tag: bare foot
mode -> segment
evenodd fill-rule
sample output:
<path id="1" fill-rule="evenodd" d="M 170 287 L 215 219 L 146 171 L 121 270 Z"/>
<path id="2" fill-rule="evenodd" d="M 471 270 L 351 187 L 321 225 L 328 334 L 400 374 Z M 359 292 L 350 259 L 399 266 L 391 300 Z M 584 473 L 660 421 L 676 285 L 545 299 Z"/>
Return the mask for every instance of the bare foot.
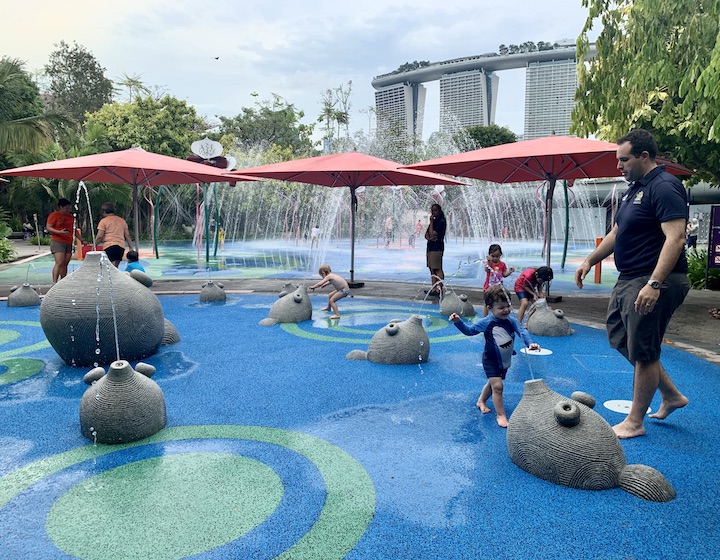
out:
<path id="1" fill-rule="evenodd" d="M 504 415 L 499 415 L 496 417 L 497 423 L 501 428 L 507 428 L 508 426 L 508 421 L 506 416 Z"/>
<path id="2" fill-rule="evenodd" d="M 340 317 L 340 315 L 332 315 L 327 318 L 331 319 L 339 319 Z"/>
<path id="3" fill-rule="evenodd" d="M 477 408 L 479 408 L 483 414 L 485 414 L 491 412 L 491 409 L 487 406 L 485 402 L 480 399 L 479 398 L 476 404 Z"/>
<path id="4" fill-rule="evenodd" d="M 613 430 L 619 439 L 627 439 L 644 435 L 645 431 L 644 427 L 642 424 L 638 426 L 630 423 L 626 420 L 614 426 L 613 425 Z"/>
<path id="5" fill-rule="evenodd" d="M 649 415 L 649 417 L 661 420 L 665 419 L 674 411 L 687 405 L 689 402 L 688 398 L 682 395 L 680 397 L 671 401 L 663 399 L 657 412 Z"/>
<path id="6" fill-rule="evenodd" d="M 329 312 L 331 309 L 328 307 L 324 308 L 323 308 L 319 311 L 324 311 Z"/>

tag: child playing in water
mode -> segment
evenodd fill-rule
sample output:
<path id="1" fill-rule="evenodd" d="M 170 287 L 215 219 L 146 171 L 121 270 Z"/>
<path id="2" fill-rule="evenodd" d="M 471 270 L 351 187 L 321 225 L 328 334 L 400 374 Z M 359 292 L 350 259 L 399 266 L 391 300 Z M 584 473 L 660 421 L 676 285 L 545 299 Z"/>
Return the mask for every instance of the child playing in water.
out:
<path id="1" fill-rule="evenodd" d="M 515 282 L 514 290 L 520 302 L 520 307 L 518 313 L 518 321 L 522 324 L 525 312 L 530 304 L 538 298 L 542 299 L 545 297 L 542 288 L 543 284 L 553 279 L 553 270 L 549 267 L 544 266 L 537 268 L 529 268 L 523 271 Z M 534 289 L 537 288 L 537 293 Z"/>
<path id="2" fill-rule="evenodd" d="M 488 250 L 488 254 L 484 264 L 487 275 L 483 286 L 483 290 L 487 290 L 491 285 L 502 285 L 504 277 L 507 277 L 515 271 L 514 267 L 508 268 L 505 263 L 500 260 L 502 256 L 502 251 L 499 244 L 491 244 Z M 483 310 L 483 317 L 487 316 L 488 310 L 484 305 Z"/>
<path id="3" fill-rule="evenodd" d="M 142 272 L 146 272 L 144 268 L 139 262 L 139 257 L 138 252 L 131 250 L 127 252 L 126 257 L 128 262 L 126 266 L 125 271 L 129 273 L 134 270 L 138 270 Z"/>
<path id="4" fill-rule="evenodd" d="M 485 306 L 490 314 L 473 324 L 467 324 L 455 313 L 451 314 L 449 318 L 464 335 L 471 336 L 484 332 L 485 342 L 485 348 L 482 358 L 482 363 L 488 380 L 483 388 L 476 405 L 484 414 L 492 411 L 487 405 L 487 401 L 491 396 L 495 410 L 497 423 L 501 427 L 506 428 L 508 424 L 502 396 L 504 386 L 503 381 L 511 364 L 511 358 L 514 353 L 514 335 L 518 333 L 529 350 L 539 350 L 540 346 L 532 341 L 528 332 L 511 314 L 512 308 L 505 291 L 501 285 L 495 285 L 489 287 L 485 292 Z"/>
<path id="5" fill-rule="evenodd" d="M 308 288 L 312 290 L 325 287 L 330 283 L 334 289 L 328 296 L 328 303 L 327 307 L 321 310 L 328 311 L 332 310 L 335 313 L 328 318 L 333 319 L 340 319 L 340 314 L 336 302 L 349 295 L 349 286 L 346 280 L 336 274 L 332 273 L 331 268 L 326 264 L 322 264 L 319 269 L 319 273 L 323 279 Z"/>

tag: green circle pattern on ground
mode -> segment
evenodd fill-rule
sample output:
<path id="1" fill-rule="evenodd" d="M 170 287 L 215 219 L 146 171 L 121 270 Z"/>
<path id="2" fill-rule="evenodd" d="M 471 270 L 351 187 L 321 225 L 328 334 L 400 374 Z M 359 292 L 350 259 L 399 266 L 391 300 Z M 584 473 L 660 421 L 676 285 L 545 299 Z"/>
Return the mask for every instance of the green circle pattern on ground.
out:
<path id="1" fill-rule="evenodd" d="M 309 531 L 295 544 L 277 557 L 281 560 L 303 560 L 307 559 L 330 560 L 344 558 L 365 532 L 374 514 L 375 502 L 375 491 L 370 476 L 360 464 L 346 452 L 324 440 L 301 432 L 256 426 L 216 425 L 198 425 L 167 428 L 141 441 L 117 445 L 88 445 L 39 460 L 0 478 L 0 508 L 5 507 L 16 495 L 43 479 L 73 465 L 92 460 L 99 456 L 139 446 L 179 440 L 200 439 L 243 439 L 274 444 L 298 453 L 307 458 L 319 471 L 325 484 L 326 496 L 322 511 Z M 115 550 L 122 552 L 124 542 L 115 543 Z M 105 556 L 120 560 L 122 556 L 109 554 Z"/>
<path id="2" fill-rule="evenodd" d="M 30 358 L 8 358 L 6 359 L 0 359 L 0 368 L 7 368 L 7 371 L 0 373 L 0 385 L 12 383 L 32 376 L 41 371 L 45 366 L 44 361 Z"/>
<path id="3" fill-rule="evenodd" d="M 237 539 L 261 523 L 278 507 L 283 495 L 282 481 L 272 469 L 256 460 L 222 453 L 190 453 L 147 459 L 112 469 L 79 484 L 55 502 L 48 515 L 45 528 L 56 546 L 68 554 L 86 560 L 104 560 L 109 557 L 169 560 L 195 555 Z M 116 550 L 119 542 L 123 550 Z"/>

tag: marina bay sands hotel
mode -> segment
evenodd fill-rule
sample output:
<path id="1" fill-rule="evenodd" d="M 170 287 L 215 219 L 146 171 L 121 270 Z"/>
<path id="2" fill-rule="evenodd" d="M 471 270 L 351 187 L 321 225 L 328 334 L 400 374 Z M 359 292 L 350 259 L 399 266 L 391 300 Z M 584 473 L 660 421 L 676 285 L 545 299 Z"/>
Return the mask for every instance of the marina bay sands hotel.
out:
<path id="1" fill-rule="evenodd" d="M 407 137 L 422 137 L 423 117 L 425 110 L 426 89 L 422 83 L 440 80 L 440 132 L 453 133 L 465 127 L 477 125 L 486 126 L 494 123 L 498 94 L 499 76 L 495 73 L 504 70 L 525 68 L 526 80 L 524 131 L 523 137 L 527 140 L 553 134 L 568 135 L 570 126 L 570 114 L 574 104 L 574 96 L 577 86 L 577 63 L 575 45 L 566 45 L 549 50 L 503 55 L 491 53 L 434 63 L 410 71 L 389 73 L 375 77 L 371 83 L 375 90 L 376 114 L 378 128 L 393 127 Z M 594 45 L 590 54 L 594 54 Z"/>

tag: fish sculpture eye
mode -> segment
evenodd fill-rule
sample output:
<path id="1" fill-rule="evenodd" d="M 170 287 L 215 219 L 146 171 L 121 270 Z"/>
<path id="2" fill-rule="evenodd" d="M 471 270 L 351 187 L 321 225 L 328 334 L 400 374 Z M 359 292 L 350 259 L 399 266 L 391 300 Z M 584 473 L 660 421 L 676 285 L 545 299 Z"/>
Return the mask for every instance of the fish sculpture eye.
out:
<path id="1" fill-rule="evenodd" d="M 389 323 L 385 328 L 387 334 L 391 336 L 395 335 L 399 332 L 399 328 L 398 324 L 394 323 Z"/>
<path id="2" fill-rule="evenodd" d="M 581 412 L 579 407 L 573 401 L 563 401 L 556 404 L 554 408 L 554 414 L 557 421 L 560 424 L 567 427 L 571 427 L 577 425 L 580 420 L 580 416 Z"/>
<path id="3" fill-rule="evenodd" d="M 564 313 L 562 310 L 556 309 L 552 311 L 554 313 L 556 317 L 560 318 L 564 317 Z"/>
<path id="4" fill-rule="evenodd" d="M 302 302 L 303 298 L 303 297 L 301 294 L 297 293 L 293 296 L 295 302 L 300 303 Z"/>

